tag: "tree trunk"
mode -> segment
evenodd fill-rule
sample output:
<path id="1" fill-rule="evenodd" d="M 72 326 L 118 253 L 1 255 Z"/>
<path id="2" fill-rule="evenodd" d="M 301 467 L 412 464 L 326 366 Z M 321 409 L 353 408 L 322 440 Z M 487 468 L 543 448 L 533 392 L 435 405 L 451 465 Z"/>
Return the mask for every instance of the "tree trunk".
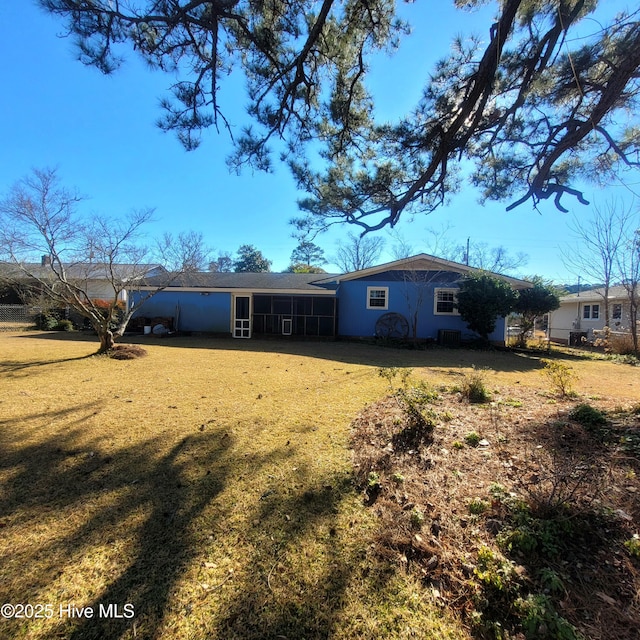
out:
<path id="1" fill-rule="evenodd" d="M 639 341 L 638 334 L 638 305 L 637 301 L 632 300 L 630 306 L 630 322 L 631 320 L 630 328 L 635 356 L 640 357 Z"/>
<path id="2" fill-rule="evenodd" d="M 100 347 L 98 353 L 106 353 L 110 351 L 114 348 L 115 344 L 115 340 L 114 335 L 112 331 L 108 329 L 100 329 L 98 332 L 98 336 L 100 340 Z"/>

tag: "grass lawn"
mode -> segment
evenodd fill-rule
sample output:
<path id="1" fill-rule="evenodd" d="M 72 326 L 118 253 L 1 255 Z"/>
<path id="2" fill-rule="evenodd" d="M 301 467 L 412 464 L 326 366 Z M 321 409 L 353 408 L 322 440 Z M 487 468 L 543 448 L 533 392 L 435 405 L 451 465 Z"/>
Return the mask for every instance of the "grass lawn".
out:
<path id="1" fill-rule="evenodd" d="M 0 621 L 0 638 L 161 638 L 168 639 L 469 638 L 466 627 L 403 567 L 374 554 L 372 540 L 377 521 L 353 482 L 349 425 L 365 405 L 381 398 L 388 391 L 378 367 L 413 367 L 414 374 L 436 384 L 447 384 L 472 367 L 490 367 L 489 384 L 544 390 L 547 384 L 537 358 L 506 353 L 447 350 L 408 351 L 353 344 L 181 338 L 144 341 L 148 356 L 128 362 L 93 356 L 98 344 L 75 334 L 0 333 L 0 603 L 52 605 L 15 610 L 25 617 Z M 577 375 L 576 392 L 624 404 L 640 400 L 639 369 L 607 362 L 576 360 L 565 357 Z"/>

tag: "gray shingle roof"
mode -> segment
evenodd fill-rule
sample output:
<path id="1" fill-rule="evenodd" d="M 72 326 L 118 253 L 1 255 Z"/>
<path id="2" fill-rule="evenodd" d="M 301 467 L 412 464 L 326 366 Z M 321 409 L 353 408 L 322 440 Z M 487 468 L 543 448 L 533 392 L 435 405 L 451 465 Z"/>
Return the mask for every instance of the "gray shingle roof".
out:
<path id="1" fill-rule="evenodd" d="M 132 279 L 138 279 L 148 274 L 158 275 L 165 269 L 160 264 L 119 264 L 109 265 L 102 263 L 76 263 L 74 264 L 64 264 L 67 278 L 85 280 L 109 280 L 113 278 L 124 281 Z M 19 280 L 27 277 L 27 273 L 40 280 L 48 280 L 54 277 L 51 265 L 36 263 L 24 263 L 20 266 L 10 263 L 1 263 L 0 271 L 8 277 Z"/>
<path id="2" fill-rule="evenodd" d="M 182 274 L 170 283 L 169 289 L 176 287 L 186 288 L 221 289 L 279 290 L 308 290 L 309 292 L 335 289 L 335 276 L 328 274 L 271 273 L 238 273 L 232 272 L 226 273 L 199 272 Z M 162 283 L 162 278 L 149 278 L 146 283 L 150 286 L 157 286 Z"/>
<path id="3" fill-rule="evenodd" d="M 561 297 L 561 302 L 581 301 L 602 300 L 604 297 L 604 288 L 599 288 L 583 290 L 579 293 L 570 294 L 566 296 Z M 620 285 L 614 285 L 609 288 L 608 297 L 611 300 L 627 299 L 628 294 L 625 288 Z"/>

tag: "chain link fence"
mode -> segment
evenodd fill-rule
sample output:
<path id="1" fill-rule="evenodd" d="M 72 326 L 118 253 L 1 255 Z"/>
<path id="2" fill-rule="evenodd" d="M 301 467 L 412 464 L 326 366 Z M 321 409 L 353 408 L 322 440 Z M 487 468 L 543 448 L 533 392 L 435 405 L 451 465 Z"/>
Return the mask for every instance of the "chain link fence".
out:
<path id="1" fill-rule="evenodd" d="M 39 311 L 37 308 L 25 305 L 0 305 L 0 331 L 14 331 L 26 328 L 30 328 L 34 326 L 35 322 L 35 317 Z"/>

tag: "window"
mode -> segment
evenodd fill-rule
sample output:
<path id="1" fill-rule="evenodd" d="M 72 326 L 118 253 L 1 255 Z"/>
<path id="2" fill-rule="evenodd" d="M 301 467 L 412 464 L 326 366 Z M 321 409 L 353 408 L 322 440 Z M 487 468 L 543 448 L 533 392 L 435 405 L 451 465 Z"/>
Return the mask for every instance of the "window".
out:
<path id="1" fill-rule="evenodd" d="M 590 305 L 586 303 L 583 307 L 583 319 L 590 319 L 595 320 L 599 318 L 599 304 L 594 304 Z"/>
<path id="2" fill-rule="evenodd" d="M 612 305 L 612 319 L 616 320 L 620 320 L 622 317 L 622 304 L 618 303 L 616 303 Z"/>
<path id="3" fill-rule="evenodd" d="M 435 289 L 434 313 L 437 315 L 457 315 L 456 302 L 456 297 L 457 289 Z"/>
<path id="4" fill-rule="evenodd" d="M 386 310 L 388 307 L 388 287 L 367 287 L 367 309 L 379 309 Z"/>

